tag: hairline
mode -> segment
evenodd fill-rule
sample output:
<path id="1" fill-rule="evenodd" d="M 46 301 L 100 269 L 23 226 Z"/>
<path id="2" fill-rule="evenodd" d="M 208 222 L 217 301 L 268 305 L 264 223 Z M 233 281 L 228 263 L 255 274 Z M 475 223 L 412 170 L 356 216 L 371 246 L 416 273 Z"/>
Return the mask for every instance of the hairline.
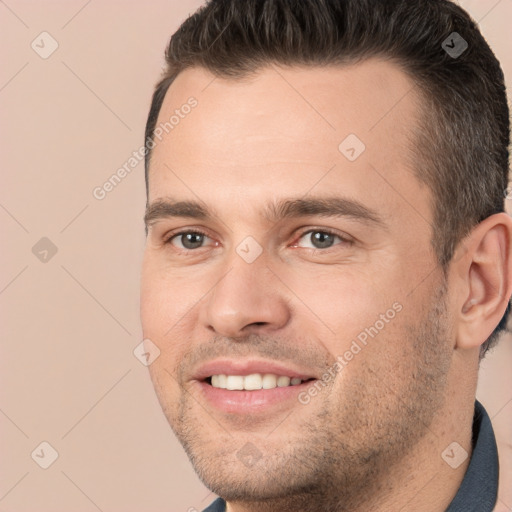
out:
<path id="1" fill-rule="evenodd" d="M 228 74 L 198 63 L 184 65 L 173 73 L 162 77 L 157 86 L 157 90 L 166 82 L 162 99 L 155 116 L 154 121 L 151 126 L 151 133 L 147 136 L 153 138 L 154 131 L 158 123 L 162 107 L 175 81 L 183 72 L 193 69 L 200 69 L 210 72 L 214 77 L 235 82 L 243 82 L 256 76 L 264 70 L 274 65 L 298 69 L 333 68 L 337 67 L 341 68 L 361 64 L 369 60 L 375 59 L 390 63 L 411 82 L 412 87 L 405 95 L 412 94 L 420 117 L 412 120 L 414 129 L 413 136 L 407 138 L 410 150 L 420 150 L 425 138 L 421 136 L 421 117 L 426 117 L 429 113 L 426 107 L 426 100 L 429 93 L 423 83 L 406 64 L 405 59 L 393 56 L 380 50 L 381 52 L 368 52 L 364 54 L 346 58 L 337 62 L 334 59 L 325 63 L 315 62 L 283 62 L 270 58 L 255 64 L 253 68 L 232 74 Z M 153 150 L 148 147 L 145 162 L 146 199 L 149 197 L 149 174 Z M 430 187 L 427 182 L 422 180 L 419 174 L 420 167 L 418 162 L 413 161 L 413 169 L 418 180 Z M 413 151 L 410 156 L 415 160 L 418 154 Z M 439 116 L 437 110 L 434 117 L 439 121 Z M 399 103 L 402 98 L 400 98 L 395 105 Z"/>

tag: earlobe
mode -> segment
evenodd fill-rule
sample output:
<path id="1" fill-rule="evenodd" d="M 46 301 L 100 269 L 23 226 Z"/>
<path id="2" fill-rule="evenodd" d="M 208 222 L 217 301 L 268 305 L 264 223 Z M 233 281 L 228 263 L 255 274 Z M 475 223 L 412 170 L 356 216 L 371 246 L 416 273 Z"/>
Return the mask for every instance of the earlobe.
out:
<path id="1" fill-rule="evenodd" d="M 456 348 L 463 349 L 471 349 L 481 346 L 491 334 L 499 323 L 505 312 L 512 293 L 512 219 L 505 213 L 499 213 L 489 217 L 475 227 L 471 233 L 464 241 L 466 251 L 463 257 L 456 262 L 457 273 L 464 281 L 458 300 Z"/>

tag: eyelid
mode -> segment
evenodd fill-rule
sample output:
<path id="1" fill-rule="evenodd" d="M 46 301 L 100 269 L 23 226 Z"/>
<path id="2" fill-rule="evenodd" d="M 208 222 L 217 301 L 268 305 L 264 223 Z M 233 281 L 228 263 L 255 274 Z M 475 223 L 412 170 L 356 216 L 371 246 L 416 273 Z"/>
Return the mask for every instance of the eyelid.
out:
<path id="1" fill-rule="evenodd" d="M 201 229 L 197 228 L 188 228 L 186 229 L 180 229 L 177 231 L 170 232 L 165 234 L 163 238 L 165 244 L 170 244 L 173 239 L 180 236 L 184 234 L 197 234 L 212 239 L 212 238 L 208 233 Z M 178 250 L 187 251 L 195 251 L 188 249 L 181 249 L 177 248 Z M 199 249 L 204 248 L 200 247 Z"/>
<path id="2" fill-rule="evenodd" d="M 303 228 L 295 236 L 291 247 L 297 247 L 298 240 L 299 240 L 307 234 L 313 232 L 319 232 L 338 237 L 343 242 L 341 243 L 352 245 L 355 241 L 355 239 L 345 233 L 330 228 L 322 227 L 312 227 Z M 185 229 L 181 229 L 168 233 L 164 237 L 164 244 L 168 244 L 172 245 L 171 240 L 184 234 L 197 234 L 212 239 L 212 238 L 205 230 L 198 228 L 187 228 Z M 335 244 L 335 246 L 323 249 L 309 248 L 304 248 L 327 253 L 339 244 Z M 196 249 L 186 249 L 176 248 L 177 251 L 186 252 L 195 252 L 206 247 L 200 247 Z M 215 242 L 216 246 L 219 243 Z"/>
<path id="3" fill-rule="evenodd" d="M 305 235 L 312 232 L 318 232 L 325 233 L 330 235 L 337 236 L 342 242 L 350 245 L 354 243 L 355 239 L 347 234 L 336 230 L 332 228 L 318 227 L 308 227 L 298 233 L 295 237 L 295 241 L 293 247 L 296 247 L 297 242 Z M 309 249 L 322 252 L 327 252 L 335 247 L 335 246 L 324 249 L 319 249 L 309 248 Z"/>

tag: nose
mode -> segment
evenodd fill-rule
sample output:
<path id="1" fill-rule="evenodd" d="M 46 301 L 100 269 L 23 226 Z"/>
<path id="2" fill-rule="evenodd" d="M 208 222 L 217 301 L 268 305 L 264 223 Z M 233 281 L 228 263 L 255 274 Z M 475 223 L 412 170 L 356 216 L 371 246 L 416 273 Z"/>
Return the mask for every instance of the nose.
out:
<path id="1" fill-rule="evenodd" d="M 241 338 L 257 331 L 273 332 L 283 327 L 289 322 L 290 316 L 289 302 L 290 298 L 285 295 L 286 288 L 275 286 L 279 281 L 274 273 L 267 265 L 263 256 L 251 263 L 247 263 L 235 255 L 228 270 L 215 286 L 201 306 L 200 320 L 207 328 L 224 337 Z"/>

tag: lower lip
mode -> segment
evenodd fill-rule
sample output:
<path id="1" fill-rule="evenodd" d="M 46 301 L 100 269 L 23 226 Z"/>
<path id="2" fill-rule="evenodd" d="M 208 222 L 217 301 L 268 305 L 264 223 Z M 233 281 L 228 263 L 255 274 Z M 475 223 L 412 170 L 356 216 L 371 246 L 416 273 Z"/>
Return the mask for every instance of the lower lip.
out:
<path id="1" fill-rule="evenodd" d="M 216 388 L 204 381 L 195 381 L 199 384 L 201 391 L 209 403 L 218 409 L 228 413 L 237 413 L 244 414 L 265 411 L 271 407 L 286 403 L 287 404 L 294 402 L 299 403 L 298 395 L 309 388 L 316 380 L 310 380 L 297 385 L 258 390 L 229 390 L 220 388 Z"/>

